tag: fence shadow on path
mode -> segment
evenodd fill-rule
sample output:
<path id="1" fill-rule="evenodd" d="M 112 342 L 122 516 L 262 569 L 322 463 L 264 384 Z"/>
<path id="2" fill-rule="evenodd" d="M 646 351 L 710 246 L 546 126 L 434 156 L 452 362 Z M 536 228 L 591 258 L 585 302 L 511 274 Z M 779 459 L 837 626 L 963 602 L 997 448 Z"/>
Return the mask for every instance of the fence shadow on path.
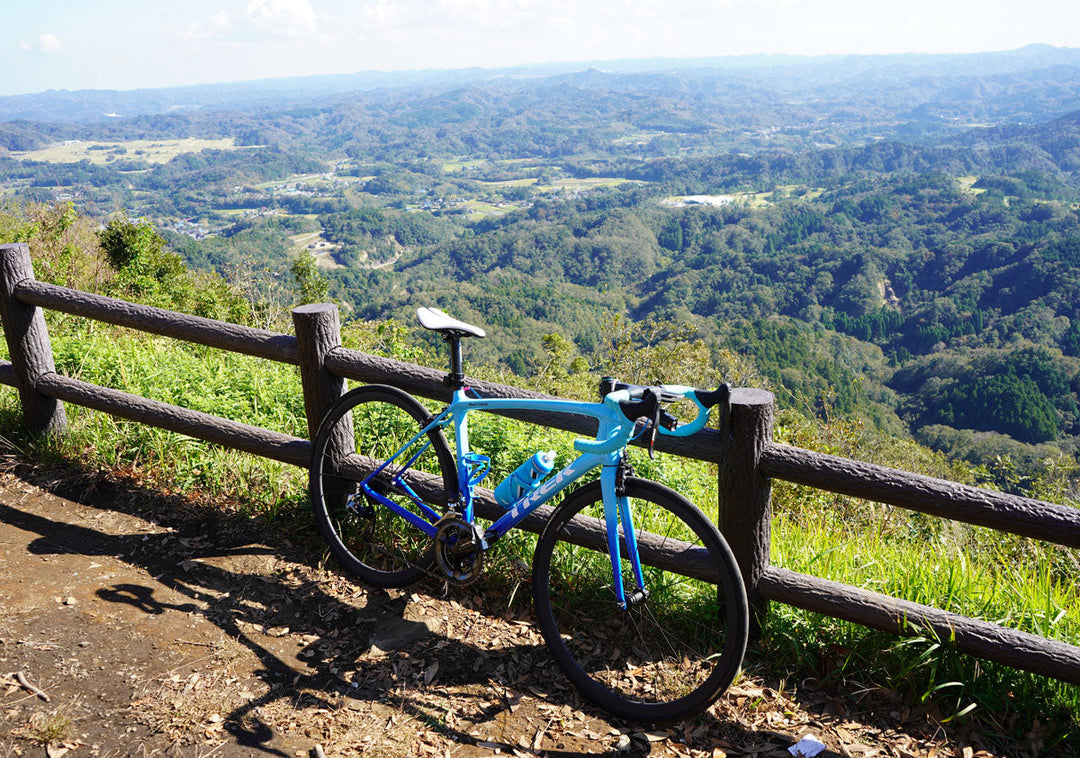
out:
<path id="1" fill-rule="evenodd" d="M 46 518 L 6 500 L 0 502 L 0 521 L 37 536 L 27 544 L 29 554 L 47 556 L 70 554 L 118 559 L 133 571 L 90 590 L 99 600 L 157 618 L 172 613 L 209 623 L 252 655 L 246 677 L 262 684 L 262 692 L 243 701 L 224 716 L 224 728 L 238 744 L 268 755 L 288 755 L 272 745 L 279 723 L 263 714 L 287 706 L 301 725 L 309 714 L 338 714 L 356 729 L 361 723 L 378 732 L 395 713 L 412 720 L 423 739 L 490 752 L 500 744 L 505 752 L 555 756 L 591 753 L 621 731 L 641 736 L 649 727 L 621 722 L 587 705 L 561 677 L 540 639 L 522 619 L 506 620 L 506 597 L 471 603 L 482 591 L 468 591 L 462 602 L 450 602 L 434 585 L 399 594 L 364 587 L 319 568 L 323 548 L 314 528 L 304 529 L 294 520 L 269 525 L 127 483 L 104 479 L 92 472 L 73 469 L 44 481 L 35 470 L 20 472 L 22 480 L 101 514 L 118 513 L 156 525 L 150 533 L 129 523 L 114 533 L 86 520 Z M 750 729 L 705 715 L 689 726 L 664 727 L 675 739 L 696 732 L 700 750 L 710 745 L 791 745 L 792 734 Z M 664 747 L 636 737 L 624 754 L 643 755 Z M 461 616 L 450 635 L 440 631 L 447 609 Z M 487 631 L 503 642 L 488 645 Z"/>

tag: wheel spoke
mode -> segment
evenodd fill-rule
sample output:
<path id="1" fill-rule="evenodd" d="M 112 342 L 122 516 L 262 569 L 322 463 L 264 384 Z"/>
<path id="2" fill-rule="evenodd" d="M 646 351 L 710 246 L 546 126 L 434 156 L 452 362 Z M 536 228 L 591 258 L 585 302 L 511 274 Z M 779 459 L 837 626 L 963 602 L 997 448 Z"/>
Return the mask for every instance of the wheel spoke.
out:
<path id="1" fill-rule="evenodd" d="M 402 587 L 419 579 L 431 564 L 431 538 L 374 496 L 358 494 L 358 483 L 370 475 L 384 460 L 394 460 L 367 482 L 369 487 L 383 499 L 431 523 L 431 512 L 440 515 L 458 487 L 452 454 L 440 429 L 421 434 L 431 414 L 411 396 L 394 388 L 372 385 L 349 392 L 326 417 L 314 444 L 311 485 L 316 520 L 333 554 L 347 571 L 370 583 L 386 587 Z M 355 454 L 343 459 L 335 459 L 331 441 L 343 438 L 352 440 Z M 422 506 L 417 500 L 414 480 L 426 482 L 421 491 L 434 495 L 432 504 Z M 439 483 L 434 488 L 426 485 L 431 479 Z"/>
<path id="2" fill-rule="evenodd" d="M 627 487 L 636 525 L 643 532 L 661 532 L 664 537 L 654 543 L 703 548 L 721 580 L 721 587 L 652 566 L 644 567 L 647 598 L 624 609 L 619 607 L 610 591 L 596 592 L 610 585 L 611 565 L 607 550 L 583 548 L 568 541 L 567 523 L 578 514 L 595 517 L 603 524 L 600 487 L 591 485 L 574 492 L 556 511 L 538 544 L 534 580 L 538 620 L 550 648 L 568 677 L 598 704 L 619 715 L 640 720 L 668 720 L 704 710 L 737 674 L 745 646 L 747 628 L 745 596 L 734 560 L 715 528 L 695 507 L 670 490 L 643 480 L 631 480 Z M 624 552 L 621 568 L 626 586 L 636 588 L 632 570 Z"/>

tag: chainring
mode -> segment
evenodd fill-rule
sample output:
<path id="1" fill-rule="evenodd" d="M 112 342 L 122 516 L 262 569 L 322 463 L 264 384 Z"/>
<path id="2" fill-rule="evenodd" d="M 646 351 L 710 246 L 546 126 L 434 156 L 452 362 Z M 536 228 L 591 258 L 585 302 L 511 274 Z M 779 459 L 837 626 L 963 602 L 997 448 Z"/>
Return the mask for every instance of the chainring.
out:
<path id="1" fill-rule="evenodd" d="M 434 554 L 435 562 L 446 579 L 459 586 L 467 585 L 478 579 L 483 570 L 485 543 L 483 534 L 477 526 L 466 521 L 460 515 L 451 513 L 443 517 L 436 525 L 437 529 L 434 544 Z"/>

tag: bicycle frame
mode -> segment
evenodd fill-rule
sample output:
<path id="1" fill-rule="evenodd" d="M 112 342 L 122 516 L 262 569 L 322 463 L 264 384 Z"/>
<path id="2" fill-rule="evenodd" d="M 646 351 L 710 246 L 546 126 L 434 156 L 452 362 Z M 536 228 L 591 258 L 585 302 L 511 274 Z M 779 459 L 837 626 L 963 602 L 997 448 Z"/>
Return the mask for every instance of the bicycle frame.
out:
<path id="1" fill-rule="evenodd" d="M 625 607 L 627 600 L 620 567 L 621 557 L 618 525 L 622 523 L 627 550 L 639 596 L 645 591 L 643 574 L 638 553 L 635 529 L 627 498 L 617 494 L 616 475 L 625 446 L 625 440 L 612 451 L 584 452 L 559 471 L 552 474 L 538 488 L 515 503 L 484 532 L 485 548 L 503 536 L 561 491 L 597 467 L 601 467 L 600 479 L 609 551 L 612 562 L 613 584 L 617 601 Z M 617 409 L 604 403 L 524 398 L 474 398 L 463 389 L 455 391 L 450 404 L 400 449 L 405 451 L 431 430 L 453 425 L 462 519 L 474 524 L 473 497 L 473 474 L 469 467 L 471 452 L 469 445 L 468 414 L 475 411 L 494 412 L 517 410 L 530 410 L 565 413 L 594 418 L 598 423 L 597 439 L 606 440 L 622 433 L 628 441 L 632 425 Z M 381 495 L 368 483 L 398 459 L 400 450 L 359 483 L 362 491 L 432 538 L 436 537 L 437 521 L 444 515 L 423 501 L 399 475 L 393 478 L 396 487 L 405 492 L 423 513 L 422 517 Z M 401 469 L 406 469 L 430 446 L 428 441 Z"/>

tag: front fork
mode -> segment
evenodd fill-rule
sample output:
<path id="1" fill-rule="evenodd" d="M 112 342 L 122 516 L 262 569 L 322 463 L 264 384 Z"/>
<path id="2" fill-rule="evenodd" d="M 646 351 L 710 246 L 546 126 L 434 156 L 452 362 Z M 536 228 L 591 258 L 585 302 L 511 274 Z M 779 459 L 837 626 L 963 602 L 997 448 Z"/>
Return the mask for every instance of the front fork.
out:
<path id="1" fill-rule="evenodd" d="M 640 560 L 633 516 L 625 490 L 625 478 L 633 473 L 623 454 L 617 464 L 604 465 L 601 472 L 601 485 L 609 553 L 611 558 L 614 590 L 618 604 L 623 609 L 642 603 L 648 596 Z M 625 587 L 621 567 L 621 547 L 619 537 L 620 521 L 628 558 L 631 565 L 635 585 L 628 594 Z"/>

